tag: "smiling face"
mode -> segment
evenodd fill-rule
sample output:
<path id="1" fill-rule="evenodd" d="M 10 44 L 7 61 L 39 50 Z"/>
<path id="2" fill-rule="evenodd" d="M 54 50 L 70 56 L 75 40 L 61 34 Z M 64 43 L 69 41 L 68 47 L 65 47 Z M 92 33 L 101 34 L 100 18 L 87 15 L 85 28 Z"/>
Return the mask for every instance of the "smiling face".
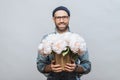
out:
<path id="1" fill-rule="evenodd" d="M 66 11 L 62 10 L 59 10 L 55 12 L 53 19 L 54 21 L 58 32 L 61 33 L 66 32 L 68 30 L 69 20 L 70 19 Z"/>

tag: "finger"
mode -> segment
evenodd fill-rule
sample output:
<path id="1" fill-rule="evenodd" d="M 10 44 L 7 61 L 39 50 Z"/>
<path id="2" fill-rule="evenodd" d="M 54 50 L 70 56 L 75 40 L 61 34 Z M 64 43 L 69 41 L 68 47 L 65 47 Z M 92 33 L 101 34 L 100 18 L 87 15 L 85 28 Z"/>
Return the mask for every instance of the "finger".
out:
<path id="1" fill-rule="evenodd" d="M 75 67 L 77 65 L 68 63 L 66 65 L 70 67 Z"/>
<path id="2" fill-rule="evenodd" d="M 65 71 L 70 72 L 74 71 L 75 70 L 65 68 Z"/>
<path id="3" fill-rule="evenodd" d="M 75 66 L 67 66 L 66 64 L 65 69 L 69 70 L 73 70 L 71 71 L 75 70 Z"/>
<path id="4" fill-rule="evenodd" d="M 75 68 L 70 66 L 69 66 L 65 66 L 66 69 L 70 69 L 71 70 Z"/>
<path id="5" fill-rule="evenodd" d="M 67 66 L 71 66 L 71 64 L 70 63 L 66 63 Z"/>
<path id="6" fill-rule="evenodd" d="M 61 67 L 61 65 L 57 64 L 56 65 L 52 65 L 53 68 L 57 68 Z"/>
<path id="7" fill-rule="evenodd" d="M 61 66 L 59 64 L 57 65 L 51 65 L 51 68 L 53 72 L 57 72 L 56 71 L 58 72 L 62 70 Z"/>
<path id="8" fill-rule="evenodd" d="M 58 71 L 63 69 L 62 68 L 53 68 L 54 71 Z"/>
<path id="9" fill-rule="evenodd" d="M 55 60 L 52 60 L 51 63 L 54 64 L 55 64 Z"/>
<path id="10" fill-rule="evenodd" d="M 56 70 L 53 72 L 62 72 L 62 70 Z"/>
<path id="11" fill-rule="evenodd" d="M 72 59 L 71 58 L 71 63 L 74 64 L 76 62 Z"/>
<path id="12" fill-rule="evenodd" d="M 53 68 L 53 72 L 61 72 L 62 70 L 62 68 Z"/>

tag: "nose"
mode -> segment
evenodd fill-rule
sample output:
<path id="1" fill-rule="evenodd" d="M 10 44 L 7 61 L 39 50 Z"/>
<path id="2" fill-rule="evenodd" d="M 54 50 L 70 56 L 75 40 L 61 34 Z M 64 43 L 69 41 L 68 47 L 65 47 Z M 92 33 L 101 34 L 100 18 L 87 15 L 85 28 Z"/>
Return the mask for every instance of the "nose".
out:
<path id="1" fill-rule="evenodd" d="M 63 22 L 64 21 L 63 18 L 60 18 L 60 22 Z"/>

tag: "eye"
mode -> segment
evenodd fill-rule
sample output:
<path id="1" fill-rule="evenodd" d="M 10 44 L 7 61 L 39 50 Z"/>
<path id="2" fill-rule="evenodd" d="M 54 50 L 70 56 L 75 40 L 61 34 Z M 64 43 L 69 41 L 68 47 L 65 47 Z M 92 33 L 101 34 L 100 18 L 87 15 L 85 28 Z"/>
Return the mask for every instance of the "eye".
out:
<path id="1" fill-rule="evenodd" d="M 63 19 L 64 20 L 68 19 L 69 16 L 56 16 L 55 19 L 58 20 Z"/>

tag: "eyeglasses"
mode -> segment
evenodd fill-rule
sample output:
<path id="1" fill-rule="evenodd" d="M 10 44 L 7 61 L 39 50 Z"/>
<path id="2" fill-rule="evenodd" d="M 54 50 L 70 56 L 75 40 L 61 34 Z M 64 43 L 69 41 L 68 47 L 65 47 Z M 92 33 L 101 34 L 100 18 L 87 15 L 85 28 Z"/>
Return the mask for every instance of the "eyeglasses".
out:
<path id="1" fill-rule="evenodd" d="M 70 17 L 68 16 L 56 16 L 55 19 L 57 20 L 64 19 L 62 20 L 66 20 Z"/>

